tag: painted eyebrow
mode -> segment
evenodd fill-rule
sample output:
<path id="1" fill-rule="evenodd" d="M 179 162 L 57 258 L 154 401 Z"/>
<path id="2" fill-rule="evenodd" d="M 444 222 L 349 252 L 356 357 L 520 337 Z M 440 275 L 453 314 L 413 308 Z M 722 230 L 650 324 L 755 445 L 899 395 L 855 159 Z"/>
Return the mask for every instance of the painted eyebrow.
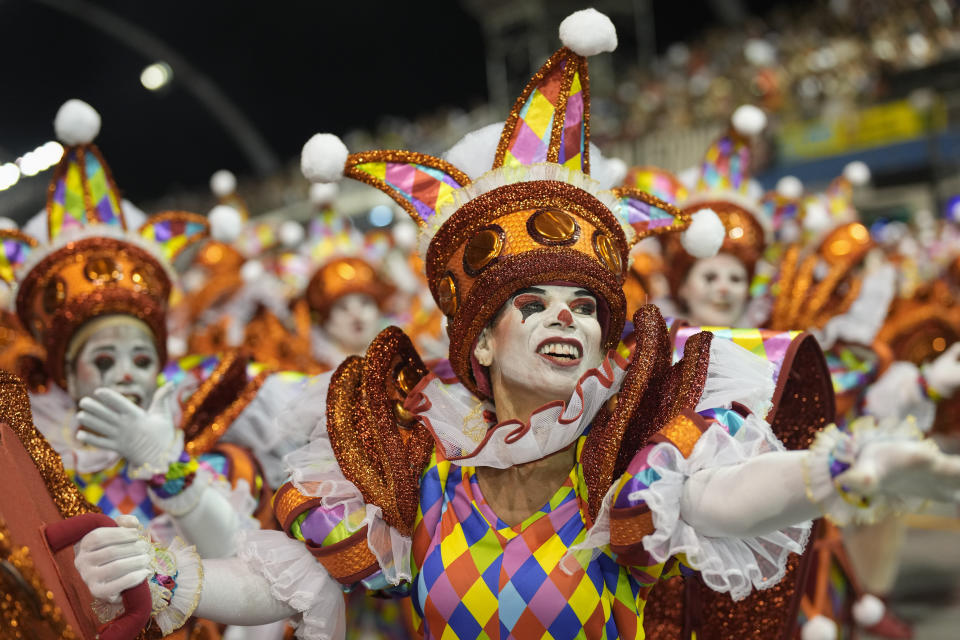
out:
<path id="1" fill-rule="evenodd" d="M 580 296 L 579 297 L 585 296 L 590 297 L 596 299 L 596 295 L 595 297 L 590 291 L 582 289 L 579 289 L 574 292 L 575 297 L 576 296 Z"/>
<path id="2" fill-rule="evenodd" d="M 526 287 L 515 292 L 514 297 L 524 294 L 528 294 L 545 295 L 546 291 L 542 289 L 535 287 Z"/>
<path id="3" fill-rule="evenodd" d="M 97 352 L 102 351 L 116 351 L 116 346 L 107 344 L 109 345 L 102 345 L 93 347 L 93 351 Z"/>

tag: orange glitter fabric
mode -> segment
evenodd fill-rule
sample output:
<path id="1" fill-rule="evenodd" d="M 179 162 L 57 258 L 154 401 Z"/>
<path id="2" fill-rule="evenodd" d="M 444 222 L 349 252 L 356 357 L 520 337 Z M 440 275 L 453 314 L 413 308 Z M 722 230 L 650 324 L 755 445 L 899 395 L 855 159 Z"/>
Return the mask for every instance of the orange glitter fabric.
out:
<path id="1" fill-rule="evenodd" d="M 373 340 L 364 357 L 352 356 L 333 373 L 327 398 L 327 427 L 331 444 L 344 476 L 360 490 L 366 502 L 382 508 L 384 521 L 404 535 L 411 536 L 417 511 L 419 478 L 433 448 L 433 439 L 421 423 L 402 423 L 398 410 L 407 393 L 428 373 L 408 337 L 397 327 L 388 327 Z"/>
<path id="2" fill-rule="evenodd" d="M 163 266 L 147 251 L 122 240 L 106 237 L 92 237 L 71 242 L 49 255 L 32 268 L 20 284 L 16 301 L 17 312 L 23 324 L 47 350 L 47 367 L 52 379 L 65 388 L 66 382 L 64 356 L 72 336 L 84 323 L 97 316 L 115 313 L 132 315 L 146 323 L 154 333 L 155 342 L 161 362 L 166 359 L 166 311 L 172 284 Z"/>

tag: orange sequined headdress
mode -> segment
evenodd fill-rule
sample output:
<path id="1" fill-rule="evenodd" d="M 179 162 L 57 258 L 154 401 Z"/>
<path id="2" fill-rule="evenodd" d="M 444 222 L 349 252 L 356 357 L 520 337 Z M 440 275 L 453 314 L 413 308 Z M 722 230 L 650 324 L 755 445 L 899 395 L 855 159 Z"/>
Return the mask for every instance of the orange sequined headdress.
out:
<path id="1" fill-rule="evenodd" d="M 334 303 L 343 296 L 355 293 L 368 295 L 382 306 L 393 290 L 378 269 L 389 247 L 380 235 L 372 234 L 365 236 L 354 227 L 348 219 L 328 209 L 322 212 L 310 222 L 302 253 L 311 271 L 304 292 L 304 297 L 310 309 L 319 321 L 324 321 Z"/>
<path id="2" fill-rule="evenodd" d="M 629 248 L 639 237 L 688 229 L 690 244 L 709 254 L 720 245 L 711 225 L 705 235 L 698 221 L 646 192 L 626 187 L 606 191 L 590 175 L 589 122 L 589 87 L 586 56 L 614 50 L 617 35 L 607 16 L 589 8 L 569 16 L 560 26 L 560 37 L 565 46 L 552 55 L 533 77 L 516 102 L 502 130 L 490 171 L 473 180 L 462 170 L 447 161 L 424 154 L 404 151 L 372 151 L 349 155 L 340 140 L 329 134 L 316 134 L 304 148 L 302 163 L 305 175 L 316 182 L 333 182 L 345 175 L 387 192 L 419 225 L 429 287 L 439 307 L 448 318 L 451 365 L 461 381 L 474 393 L 488 395 L 484 372 L 471 356 L 476 337 L 517 289 L 543 282 L 577 283 L 590 289 L 599 299 L 606 348 L 616 346 L 625 317 L 625 303 L 622 287 Z"/>
<path id="3" fill-rule="evenodd" d="M 47 373 L 56 383 L 66 387 L 65 354 L 75 333 L 92 318 L 112 314 L 126 314 L 143 321 L 153 332 L 158 353 L 163 360 L 166 352 L 166 311 L 174 277 L 170 265 L 184 250 L 209 233 L 205 218 L 185 212 L 165 212 L 151 217 L 138 231 L 127 230 L 120 194 L 103 157 L 92 142 L 99 130 L 100 117 L 92 107 L 76 99 L 62 105 L 55 122 L 58 136 L 65 145 L 64 155 L 53 174 L 46 203 L 47 235 L 44 243 L 18 231 L 0 231 L 3 249 L 1 273 L 16 283 L 16 309 L 22 324 L 46 350 Z"/>

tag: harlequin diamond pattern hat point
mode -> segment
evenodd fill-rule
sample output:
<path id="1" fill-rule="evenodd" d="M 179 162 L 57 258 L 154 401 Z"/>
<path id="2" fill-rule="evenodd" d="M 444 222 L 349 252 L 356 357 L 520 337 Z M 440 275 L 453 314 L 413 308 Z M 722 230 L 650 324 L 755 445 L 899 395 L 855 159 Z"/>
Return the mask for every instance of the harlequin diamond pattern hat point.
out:
<path id="1" fill-rule="evenodd" d="M 100 128 L 100 116 L 90 105 L 78 100 L 69 100 L 59 110 L 54 123 L 58 137 L 66 144 L 62 159 L 53 172 L 46 203 L 47 237 L 39 240 L 13 230 L 0 231 L 0 277 L 16 285 L 16 309 L 22 323 L 47 351 L 47 368 L 54 381 L 65 387 L 64 355 L 74 334 L 88 321 L 100 315 L 123 314 L 138 318 L 152 329 L 160 358 L 164 358 L 166 338 L 165 316 L 174 276 L 170 265 L 182 252 L 209 234 L 205 218 L 177 210 L 153 216 L 138 230 L 127 230 L 119 192 L 106 162 L 93 142 Z"/>
<path id="2" fill-rule="evenodd" d="M 472 352 L 478 334 L 517 289 L 545 282 L 575 282 L 596 294 L 605 324 L 605 348 L 615 346 L 625 319 L 625 302 L 622 287 L 630 245 L 643 236 L 681 231 L 691 225 L 691 215 L 644 191 L 629 187 L 606 190 L 590 176 L 589 87 L 586 56 L 614 50 L 617 35 L 609 18 L 592 9 L 574 13 L 561 24 L 560 36 L 563 44 L 534 75 L 513 106 L 497 140 L 492 166 L 480 176 L 474 166 L 463 169 L 446 160 L 411 151 L 383 150 L 350 154 L 336 136 L 318 133 L 305 145 L 301 163 L 305 176 L 314 181 L 336 181 L 343 175 L 376 187 L 391 196 L 419 227 L 430 290 L 449 322 L 450 362 L 462 382 L 477 395 L 486 395 L 476 378 Z"/>

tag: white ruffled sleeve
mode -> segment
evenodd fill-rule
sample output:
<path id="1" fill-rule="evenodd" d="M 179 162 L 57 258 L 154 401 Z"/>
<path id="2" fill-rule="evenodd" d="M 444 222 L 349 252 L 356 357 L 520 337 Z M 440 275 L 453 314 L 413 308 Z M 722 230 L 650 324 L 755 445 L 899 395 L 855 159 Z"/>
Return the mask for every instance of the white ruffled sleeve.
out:
<path id="1" fill-rule="evenodd" d="M 623 508 L 632 509 L 645 505 L 650 511 L 654 531 L 642 538 L 642 547 L 654 562 L 666 562 L 670 557 L 680 556 L 684 563 L 700 572 L 706 584 L 715 590 L 728 593 L 735 599 L 743 599 L 753 588 L 762 589 L 773 585 L 784 575 L 789 554 L 803 552 L 811 526 L 809 522 L 754 537 L 724 538 L 703 535 L 681 517 L 680 513 L 685 484 L 692 475 L 702 470 L 738 464 L 758 455 L 785 449 L 765 421 L 758 417 L 769 410 L 774 387 L 772 364 L 727 340 L 714 337 L 705 388 L 696 411 L 714 421 L 699 437 L 686 458 L 672 441 L 650 444 L 636 455 L 622 478 L 606 494 L 595 522 L 584 541 L 573 547 L 564 562 L 564 569 L 571 570 L 570 558 L 575 558 L 581 565 L 601 547 L 610 544 L 611 512 Z M 733 411 L 721 411 L 739 402 L 753 412 L 745 417 Z"/>
<path id="2" fill-rule="evenodd" d="M 290 538 L 284 532 L 256 530 L 241 532 L 237 554 L 249 567 L 264 577 L 270 585 L 271 596 L 300 612 L 292 621 L 301 640 L 327 640 L 344 637 L 345 623 L 344 595 L 341 587 L 309 552 L 303 543 Z"/>
<path id="3" fill-rule="evenodd" d="M 646 488 L 637 490 L 630 495 L 631 500 L 646 502 L 652 514 L 655 531 L 643 539 L 644 549 L 660 563 L 673 556 L 682 556 L 686 565 L 700 572 L 705 583 L 714 590 L 727 593 L 735 600 L 745 598 L 753 588 L 764 589 L 776 584 L 784 575 L 789 553 L 803 553 L 811 526 L 809 522 L 754 537 L 736 538 L 719 538 L 702 535 L 681 517 L 680 509 L 685 483 L 690 476 L 701 470 L 737 464 L 764 453 L 784 449 L 765 422 L 750 414 L 733 436 L 719 423 L 712 424 L 700 438 L 687 459 L 670 443 L 657 444 L 647 455 L 648 468 L 660 478 Z"/>
<path id="4" fill-rule="evenodd" d="M 308 379 L 288 376 L 282 373 L 268 376 L 255 396 L 237 417 L 223 435 L 223 441 L 237 444 L 249 448 L 263 467 L 268 483 L 274 488 L 286 481 L 286 471 L 282 461 L 283 457 L 297 446 L 289 441 L 278 427 L 277 418 L 301 396 L 308 384 Z"/>

